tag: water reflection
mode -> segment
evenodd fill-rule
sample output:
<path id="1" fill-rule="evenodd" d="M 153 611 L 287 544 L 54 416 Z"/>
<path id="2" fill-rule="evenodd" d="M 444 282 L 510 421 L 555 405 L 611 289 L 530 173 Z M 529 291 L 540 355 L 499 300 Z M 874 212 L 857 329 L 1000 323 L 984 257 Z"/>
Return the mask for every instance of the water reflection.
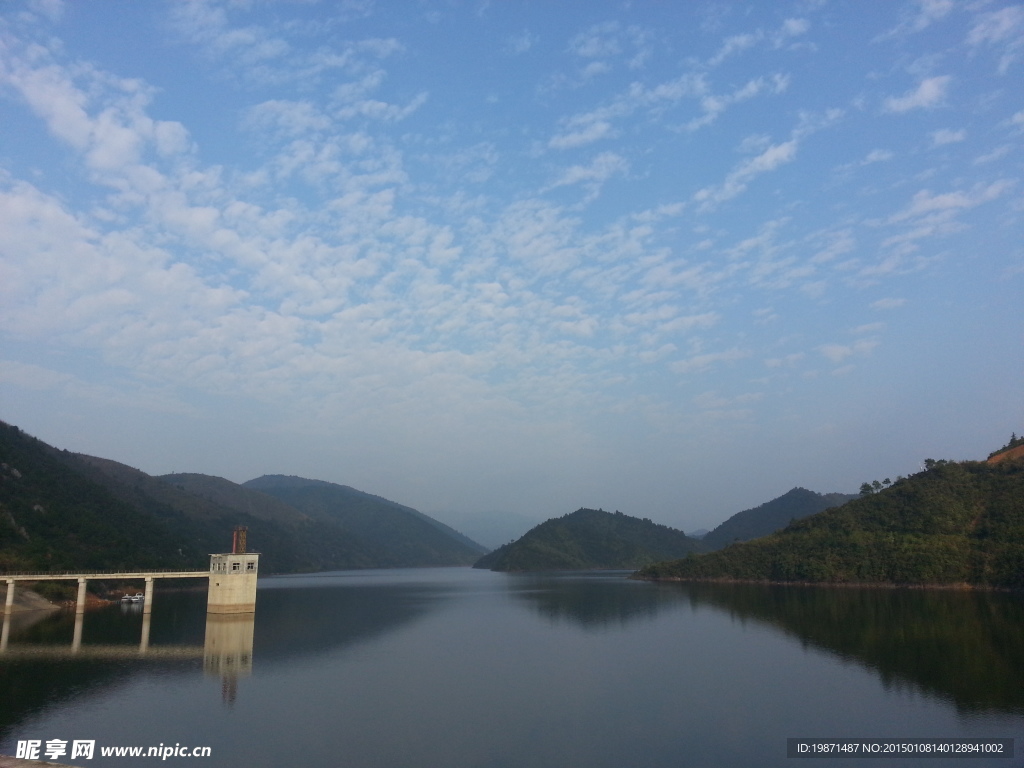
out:
<path id="1" fill-rule="evenodd" d="M 876 671 L 887 688 L 910 685 L 926 693 L 953 702 L 960 711 L 992 711 L 1024 713 L 1024 600 L 1018 595 L 987 592 L 699 584 L 678 585 L 695 606 L 706 605 L 725 611 L 741 621 L 753 620 L 775 626 L 807 647 L 818 648 Z"/>
<path id="2" fill-rule="evenodd" d="M 392 571 L 356 573 L 319 574 L 314 576 L 278 577 L 261 584 L 257 610 L 259 621 L 256 628 L 255 645 L 261 665 L 292 661 L 297 657 L 336 653 L 352 646 L 368 643 L 423 618 L 454 593 L 454 586 L 441 582 L 424 583 L 421 572 L 411 569 L 403 576 Z"/>
<path id="3" fill-rule="evenodd" d="M 663 610 L 678 607 L 686 601 L 687 597 L 672 585 L 666 588 L 661 585 L 632 581 L 625 578 L 629 571 L 526 574 L 509 574 L 507 588 L 511 595 L 552 623 L 566 621 L 589 630 L 620 628 L 637 621 L 651 621 Z"/>
<path id="4" fill-rule="evenodd" d="M 203 669 L 205 674 L 220 677 L 222 682 L 222 697 L 225 702 L 233 704 L 237 698 L 239 678 L 252 675 L 253 661 L 254 614 L 209 614 L 207 619 L 205 640 L 203 650 Z"/>
<path id="5" fill-rule="evenodd" d="M 35 611 L 4 615 L 0 643 L 0 693 L 5 705 L 0 716 L 0 731 L 43 703 L 50 703 L 108 686 L 133 674 L 139 663 L 166 668 L 195 667 L 200 659 L 204 674 L 220 678 L 223 701 L 233 703 L 238 695 L 238 680 L 252 674 L 253 662 L 254 614 L 206 615 L 203 642 L 188 642 L 196 637 L 194 612 L 202 609 L 202 600 L 165 595 L 162 609 L 155 614 L 143 613 L 142 605 L 126 604 L 84 613 Z M 155 625 L 158 643 L 151 643 Z"/>

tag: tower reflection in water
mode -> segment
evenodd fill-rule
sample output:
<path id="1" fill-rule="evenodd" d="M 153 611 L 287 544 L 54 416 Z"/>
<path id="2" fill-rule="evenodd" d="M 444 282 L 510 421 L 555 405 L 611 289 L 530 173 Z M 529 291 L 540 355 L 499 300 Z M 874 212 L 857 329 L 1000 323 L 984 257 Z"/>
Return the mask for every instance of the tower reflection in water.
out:
<path id="1" fill-rule="evenodd" d="M 204 674 L 221 677 L 222 685 L 222 698 L 227 703 L 233 703 L 236 699 L 239 679 L 251 675 L 253 659 L 254 613 L 246 614 L 207 614 L 204 648 Z"/>
<path id="2" fill-rule="evenodd" d="M 151 614 L 143 613 L 139 645 L 82 643 L 86 613 L 75 614 L 71 645 L 58 645 L 33 642 L 17 642 L 17 636 L 40 622 L 52 617 L 51 613 L 31 612 L 16 614 L 4 613 L 0 641 L 0 660 L 33 659 L 88 659 L 92 660 L 141 659 L 157 661 L 171 659 L 193 659 L 202 656 L 204 675 L 220 677 L 223 702 L 230 704 L 237 699 L 239 679 L 252 675 L 255 614 L 206 614 L 204 645 L 150 645 Z M 141 607 L 130 605 L 121 607 L 121 613 L 132 614 L 141 612 Z"/>

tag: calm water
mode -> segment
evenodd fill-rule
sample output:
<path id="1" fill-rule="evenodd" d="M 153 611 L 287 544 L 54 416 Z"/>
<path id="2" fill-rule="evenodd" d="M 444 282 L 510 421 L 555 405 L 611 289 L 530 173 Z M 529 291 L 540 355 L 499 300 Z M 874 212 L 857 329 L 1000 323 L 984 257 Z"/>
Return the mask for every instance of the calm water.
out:
<path id="1" fill-rule="evenodd" d="M 168 758 L 167 763 L 208 766 L 499 767 L 755 766 L 1024 765 L 1024 597 L 967 593 L 640 583 L 615 574 L 509 575 L 460 568 L 349 572 L 261 579 L 255 621 L 206 621 L 204 593 L 157 593 L 146 652 L 140 653 L 142 614 L 118 607 L 86 615 L 75 654 L 75 616 L 55 615 L 29 627 L 11 623 L 0 663 L 0 753 L 14 754 L 18 739 L 96 740 L 95 759 L 67 761 L 82 765 L 153 765 L 158 759 L 101 758 L 99 746 L 209 745 L 211 758 Z M 993 760 L 787 760 L 786 737 L 938 737 L 1015 737 L 1018 757 Z"/>

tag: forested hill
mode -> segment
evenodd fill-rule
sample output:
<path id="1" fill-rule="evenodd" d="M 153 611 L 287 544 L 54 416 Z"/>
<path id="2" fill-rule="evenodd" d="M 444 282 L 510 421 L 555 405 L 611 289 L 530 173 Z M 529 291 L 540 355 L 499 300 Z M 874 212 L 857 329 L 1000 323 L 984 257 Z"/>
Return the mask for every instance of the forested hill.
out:
<path id="1" fill-rule="evenodd" d="M 166 514 L 140 510 L 75 468 L 77 461 L 73 455 L 56 449 L 10 425 L 0 422 L 0 571 L 34 571 L 148 569 L 205 567 L 205 554 L 191 529 L 178 527 L 170 510 L 162 509 Z"/>
<path id="2" fill-rule="evenodd" d="M 245 482 L 242 487 L 273 496 L 320 522 L 338 526 L 390 554 L 401 566 L 471 565 L 486 549 L 444 524 L 414 509 L 356 489 L 324 481 L 291 476 L 269 475 Z"/>
<path id="3" fill-rule="evenodd" d="M 701 543 L 678 530 L 617 512 L 613 513 L 590 509 L 580 509 L 562 517 L 551 519 L 533 528 L 516 541 L 505 545 L 477 561 L 474 567 L 502 571 L 568 570 L 588 569 L 632 569 L 651 562 L 677 557 L 702 549 Z"/>
<path id="4" fill-rule="evenodd" d="M 274 496 L 216 477 L 182 474 L 157 478 L 112 460 L 61 451 L 0 421 L 0 572 L 20 571 L 179 569 L 206 569 L 210 552 L 225 551 L 231 544 L 231 531 L 237 524 L 249 527 L 249 547 L 261 553 L 261 573 L 436 565 L 469 565 L 485 550 L 440 523 L 410 509 L 351 489 L 351 493 L 378 500 L 387 509 L 378 516 L 377 529 L 368 532 L 346 524 L 336 515 L 307 513 Z M 397 507 L 409 524 L 388 538 Z"/>
<path id="5" fill-rule="evenodd" d="M 723 579 L 789 582 L 919 584 L 947 585 L 966 584 L 989 587 L 1024 588 L 1024 459 L 991 462 L 926 462 L 926 470 L 838 507 L 793 523 L 780 532 L 703 555 L 648 566 L 637 573 L 639 579 Z"/>
<path id="6" fill-rule="evenodd" d="M 702 541 L 708 550 L 715 550 L 737 541 L 745 541 L 765 536 L 783 528 L 794 520 L 798 520 L 829 508 L 839 506 L 857 497 L 856 494 L 844 494 L 838 493 L 820 494 L 797 486 L 783 495 L 756 507 L 735 514 L 703 537 Z"/>

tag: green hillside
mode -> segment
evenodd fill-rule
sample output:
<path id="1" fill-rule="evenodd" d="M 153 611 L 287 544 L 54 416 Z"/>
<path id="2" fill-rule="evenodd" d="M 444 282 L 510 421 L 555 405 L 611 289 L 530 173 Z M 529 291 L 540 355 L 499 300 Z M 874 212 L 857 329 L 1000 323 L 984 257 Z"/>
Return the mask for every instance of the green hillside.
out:
<path id="1" fill-rule="evenodd" d="M 756 507 L 735 514 L 703 537 L 702 541 L 708 550 L 719 549 L 737 541 L 745 541 L 765 536 L 783 528 L 791 522 L 817 513 L 831 507 L 839 506 L 858 497 L 854 494 L 842 494 L 838 493 L 822 494 L 797 487 L 783 495 Z"/>
<path id="2" fill-rule="evenodd" d="M 0 421 L 0 572 L 26 570 L 205 569 L 210 553 L 228 550 L 235 525 L 247 525 L 250 548 L 261 553 L 261 572 L 272 573 L 383 567 L 471 564 L 484 550 L 440 523 L 406 507 L 347 488 L 348 495 L 362 502 L 348 517 L 327 505 L 312 515 L 277 497 L 215 477 L 183 474 L 157 478 L 112 460 L 61 451 Z M 320 488 L 339 488 L 328 483 L 307 481 Z"/>
<path id="3" fill-rule="evenodd" d="M 196 499 L 201 499 L 221 507 L 244 513 L 260 519 L 288 525 L 311 523 L 312 518 L 277 498 L 249 488 L 220 477 L 194 473 L 175 473 L 155 477 L 163 484 L 177 489 Z"/>
<path id="4" fill-rule="evenodd" d="M 675 593 L 695 606 L 712 606 L 744 624 L 765 624 L 785 633 L 803 646 L 834 655 L 846 663 L 854 662 L 875 671 L 886 688 L 903 688 L 955 704 L 962 717 L 970 713 L 1024 711 L 1024 634 L 1020 629 L 1024 620 L 1024 603 L 1016 593 L 1003 594 L 984 590 L 949 590 L 806 587 L 795 589 L 784 585 L 703 583 L 690 583 Z"/>
<path id="5" fill-rule="evenodd" d="M 474 562 L 486 549 L 445 525 L 409 507 L 349 487 L 323 481 L 280 475 L 269 475 L 245 482 L 243 487 L 276 497 L 317 521 L 336 526 L 380 549 L 395 565 L 415 566 L 468 565 Z"/>
<path id="6" fill-rule="evenodd" d="M 0 571 L 37 570 L 107 570 L 153 568 L 205 568 L 207 563 L 206 552 L 180 514 L 166 508 L 141 510 L 118 497 L 74 467 L 77 462 L 73 455 L 57 450 L 10 425 L 0 422 Z"/>
<path id="7" fill-rule="evenodd" d="M 332 525 L 316 521 L 276 499 L 242 487 L 225 479 L 202 475 L 175 475 L 158 478 L 111 460 L 76 454 L 68 454 L 74 467 L 141 512 L 150 513 L 172 522 L 175 529 L 184 533 L 206 554 L 223 551 L 230 546 L 232 529 L 238 524 L 249 528 L 249 543 L 252 550 L 261 552 L 261 570 L 266 573 L 303 572 L 338 569 L 375 567 L 397 564 L 386 552 Z"/>
<path id="8" fill-rule="evenodd" d="M 701 543 L 688 537 L 681 531 L 617 512 L 613 513 L 590 509 L 580 509 L 563 517 L 551 519 L 533 528 L 516 541 L 505 545 L 477 561 L 473 567 L 502 571 L 575 570 L 582 569 L 633 569 L 648 563 L 684 555 L 702 549 Z"/>
<path id="9" fill-rule="evenodd" d="M 1017 460 L 997 462 L 929 462 L 925 471 L 897 481 L 888 487 L 792 524 L 776 534 L 700 556 L 650 565 L 637 573 L 639 579 L 724 579 L 789 582 L 925 584 L 944 585 L 966 584 L 990 587 L 1024 588 L 1024 462 Z"/>

